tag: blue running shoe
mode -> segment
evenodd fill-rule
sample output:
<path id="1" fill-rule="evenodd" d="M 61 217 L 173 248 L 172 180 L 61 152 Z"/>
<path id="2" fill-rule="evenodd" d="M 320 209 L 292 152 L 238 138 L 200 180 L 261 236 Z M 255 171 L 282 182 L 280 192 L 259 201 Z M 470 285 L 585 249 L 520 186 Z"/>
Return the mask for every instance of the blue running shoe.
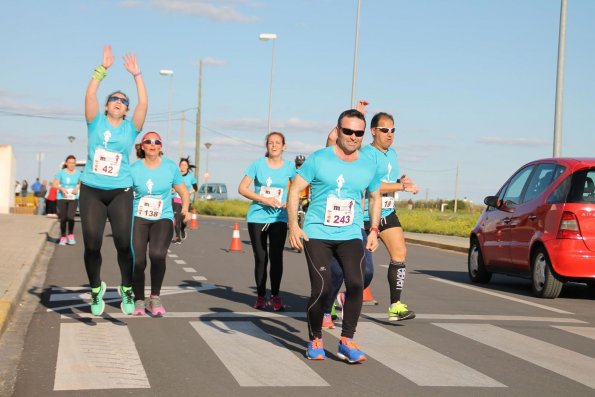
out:
<path id="1" fill-rule="evenodd" d="M 308 342 L 306 357 L 310 360 L 324 360 L 326 356 L 325 357 L 325 352 L 323 347 L 323 343 L 322 339 L 316 338 Z"/>
<path id="2" fill-rule="evenodd" d="M 350 363 L 356 363 L 365 361 L 367 359 L 364 353 L 360 349 L 358 345 L 350 338 L 342 337 L 338 347 L 338 357 Z"/>

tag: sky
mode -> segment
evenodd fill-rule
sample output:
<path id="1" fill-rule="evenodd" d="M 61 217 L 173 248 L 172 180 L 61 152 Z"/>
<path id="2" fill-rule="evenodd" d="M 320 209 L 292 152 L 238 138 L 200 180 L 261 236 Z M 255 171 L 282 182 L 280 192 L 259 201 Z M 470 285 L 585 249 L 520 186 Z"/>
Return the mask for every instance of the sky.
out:
<path id="1" fill-rule="evenodd" d="M 237 187 L 247 167 L 265 153 L 264 141 L 267 129 L 273 42 L 259 40 L 260 33 L 275 33 L 271 129 L 285 133 L 287 146 L 284 158 L 292 161 L 298 153 L 307 155 L 322 147 L 340 112 L 351 107 L 357 8 L 357 0 L 19 0 L 0 4 L 1 61 L 0 66 L 0 145 L 12 145 L 17 161 L 16 179 L 33 181 L 41 168 L 41 179 L 52 179 L 67 154 L 86 158 L 87 132 L 84 116 L 84 94 L 94 68 L 101 63 L 103 46 L 111 43 L 116 60 L 99 90 L 100 103 L 114 90 L 124 90 L 131 98 L 131 108 L 135 107 L 136 91 L 132 76 L 123 67 L 122 56 L 127 52 L 136 53 L 149 94 L 149 111 L 143 131 L 158 131 L 166 140 L 166 156 L 177 162 L 181 154 L 194 160 L 199 60 L 203 59 L 201 143 L 212 143 L 210 150 L 201 145 L 199 184 L 203 182 L 208 159 L 209 182 L 226 182 L 231 197 L 238 198 Z M 356 89 L 356 98 L 369 100 L 367 119 L 380 110 L 395 115 L 397 131 L 394 146 L 398 153 L 400 173 L 408 175 L 421 189 L 413 199 L 447 199 L 467 197 L 477 203 L 497 191 L 509 176 L 528 161 L 552 156 L 560 10 L 560 0 L 361 0 Z M 568 0 L 562 151 L 566 157 L 593 157 L 595 142 L 595 44 L 595 0 Z M 160 76 L 160 69 L 174 70 L 173 76 Z M 182 128 L 185 146 L 179 152 Z M 363 143 L 372 141 L 368 129 Z"/>

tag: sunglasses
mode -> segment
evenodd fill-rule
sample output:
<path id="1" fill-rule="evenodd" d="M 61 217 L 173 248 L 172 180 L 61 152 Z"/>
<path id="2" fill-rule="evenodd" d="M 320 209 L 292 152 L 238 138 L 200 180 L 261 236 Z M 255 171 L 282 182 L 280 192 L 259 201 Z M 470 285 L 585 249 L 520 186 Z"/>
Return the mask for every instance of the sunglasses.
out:
<path id="1" fill-rule="evenodd" d="M 143 144 L 150 145 L 150 144 L 159 145 L 159 146 L 162 145 L 162 141 L 158 139 L 146 139 L 142 141 Z"/>
<path id="2" fill-rule="evenodd" d="M 348 136 L 355 134 L 356 137 L 363 137 L 365 130 L 354 130 L 342 127 L 338 127 L 342 130 L 342 133 Z"/>
<path id="3" fill-rule="evenodd" d="M 128 99 L 115 96 L 111 96 L 110 98 L 109 96 L 108 102 L 120 102 L 125 105 L 128 106 L 129 106 L 129 101 Z"/>
<path id="4" fill-rule="evenodd" d="M 383 133 L 388 133 L 390 132 L 394 134 L 396 129 L 394 128 L 396 127 L 391 128 L 383 127 L 375 127 L 375 129 L 381 131 Z"/>

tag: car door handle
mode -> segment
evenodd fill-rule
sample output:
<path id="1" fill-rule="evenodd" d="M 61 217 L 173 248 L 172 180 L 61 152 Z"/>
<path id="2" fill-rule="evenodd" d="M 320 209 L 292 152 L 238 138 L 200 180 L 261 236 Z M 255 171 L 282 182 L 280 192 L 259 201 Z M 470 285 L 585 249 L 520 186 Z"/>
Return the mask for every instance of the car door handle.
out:
<path id="1" fill-rule="evenodd" d="M 507 224 L 508 224 L 512 221 L 511 220 L 510 218 L 506 218 L 502 220 L 502 223 Z"/>
<path id="2" fill-rule="evenodd" d="M 538 217 L 535 215 L 531 215 L 527 218 L 530 220 L 534 220 Z"/>

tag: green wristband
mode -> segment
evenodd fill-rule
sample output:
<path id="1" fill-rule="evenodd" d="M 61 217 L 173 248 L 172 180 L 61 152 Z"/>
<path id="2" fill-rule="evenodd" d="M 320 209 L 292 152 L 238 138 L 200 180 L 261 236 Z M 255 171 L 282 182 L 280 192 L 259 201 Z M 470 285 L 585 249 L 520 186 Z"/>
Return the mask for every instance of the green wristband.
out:
<path id="1" fill-rule="evenodd" d="M 94 69 L 94 72 L 92 77 L 95 81 L 96 80 L 100 81 L 107 76 L 107 71 L 106 69 L 102 64 Z"/>

